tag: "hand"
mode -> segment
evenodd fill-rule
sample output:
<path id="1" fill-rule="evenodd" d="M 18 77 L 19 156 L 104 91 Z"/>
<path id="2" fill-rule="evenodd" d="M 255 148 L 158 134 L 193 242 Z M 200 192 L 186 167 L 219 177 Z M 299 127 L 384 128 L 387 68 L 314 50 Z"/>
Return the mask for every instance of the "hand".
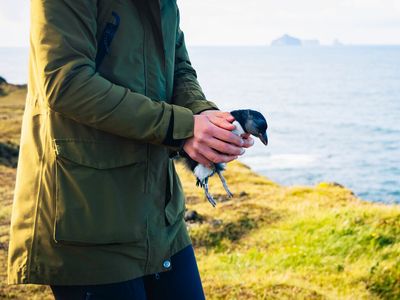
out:
<path id="1" fill-rule="evenodd" d="M 235 120 L 233 116 L 228 112 L 224 112 L 217 110 L 208 110 L 201 112 L 200 115 L 207 115 L 212 116 L 210 115 L 216 116 L 222 118 L 231 123 Z M 254 140 L 249 133 L 245 133 L 241 135 L 241 136 L 244 142 L 243 146 L 241 147 L 245 148 L 249 148 L 254 145 Z M 234 128 L 234 126 L 230 128 L 232 128 L 231 130 L 235 129 Z M 226 128 L 229 130 L 228 125 Z"/>
<path id="2" fill-rule="evenodd" d="M 244 143 L 243 139 L 231 132 L 235 127 L 231 122 L 235 119 L 229 114 L 231 113 L 216 111 L 205 111 L 198 115 L 194 115 L 194 136 L 186 140 L 183 149 L 191 158 L 200 163 L 208 166 L 212 163 L 224 163 L 229 162 L 235 159 L 240 155 L 244 153 L 244 149 L 242 147 Z"/>

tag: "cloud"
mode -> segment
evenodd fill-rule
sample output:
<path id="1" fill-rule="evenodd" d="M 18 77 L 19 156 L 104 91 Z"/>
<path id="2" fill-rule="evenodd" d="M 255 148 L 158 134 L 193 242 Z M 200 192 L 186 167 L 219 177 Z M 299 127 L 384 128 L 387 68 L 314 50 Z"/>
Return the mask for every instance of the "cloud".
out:
<path id="1" fill-rule="evenodd" d="M 400 1 L 394 1 L 394 10 L 398 13 L 400 14 Z"/>
<path id="2" fill-rule="evenodd" d="M 244 0 L 177 0 L 181 9 L 182 27 L 186 34 L 188 44 L 195 45 L 264 45 L 284 33 L 296 35 L 302 38 L 317 38 L 326 43 L 330 43 L 336 37 L 348 43 L 380 44 L 400 44 L 400 0 L 279 0 Z M 30 0 L 8 0 L 3 2 L 0 14 L 0 35 L 3 37 L 0 46 L 27 46 L 29 29 L 29 10 Z"/>
<path id="3" fill-rule="evenodd" d="M 26 19 L 29 15 L 29 8 L 30 2 L 26 0 L 15 0 L 11 1 L 4 1 L 1 5 L 0 17 L 0 21 L 7 20 L 13 22 L 18 22 L 26 20 Z"/>
<path id="4" fill-rule="evenodd" d="M 246 2 L 235 0 L 221 0 L 217 1 L 209 0 L 183 0 L 178 2 L 181 7 L 182 27 L 186 31 L 189 44 L 264 44 L 284 33 L 289 33 L 304 38 L 318 38 L 325 43 L 329 43 L 337 37 L 349 43 L 377 44 L 382 43 L 386 44 L 395 43 L 400 44 L 400 26 L 396 20 L 400 20 L 399 0 L 305 0 L 301 1 L 287 0 L 276 1 L 270 0 L 251 0 Z M 368 34 L 367 30 L 375 34 Z"/>

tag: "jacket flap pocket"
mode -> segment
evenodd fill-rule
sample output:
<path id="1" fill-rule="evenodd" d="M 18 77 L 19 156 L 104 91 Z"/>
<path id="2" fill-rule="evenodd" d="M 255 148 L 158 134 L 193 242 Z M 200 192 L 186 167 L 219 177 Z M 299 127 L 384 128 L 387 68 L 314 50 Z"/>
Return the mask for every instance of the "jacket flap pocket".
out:
<path id="1" fill-rule="evenodd" d="M 121 143 L 117 144 L 110 142 L 105 142 L 94 140 L 62 139 L 53 139 L 56 155 L 67 159 L 81 165 L 98 169 L 106 169 L 119 167 L 139 162 L 145 162 L 147 158 L 146 155 L 146 148 L 145 144 L 131 143 Z"/>
<path id="2" fill-rule="evenodd" d="M 150 202 L 145 192 L 147 177 L 146 144 L 116 143 L 74 140 L 54 140 L 57 151 L 55 167 L 55 203 L 54 240 L 62 243 L 99 244 L 122 243 L 145 240 L 147 229 L 147 216 Z"/>

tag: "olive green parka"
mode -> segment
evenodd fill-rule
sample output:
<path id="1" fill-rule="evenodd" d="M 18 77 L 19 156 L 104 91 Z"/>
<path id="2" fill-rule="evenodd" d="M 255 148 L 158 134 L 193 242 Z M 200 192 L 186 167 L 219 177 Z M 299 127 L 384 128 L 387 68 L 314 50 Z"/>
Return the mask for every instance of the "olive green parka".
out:
<path id="1" fill-rule="evenodd" d="M 179 27 L 179 11 L 175 0 L 32 0 L 28 91 L 22 125 L 20 152 L 11 221 L 8 263 L 8 283 L 60 284 L 64 285 L 112 283 L 174 268 L 163 263 L 178 251 L 191 243 L 183 218 L 185 203 L 182 187 L 170 155 L 180 148 L 183 141 L 193 135 L 194 120 L 193 115 L 208 109 L 218 109 L 214 103 L 207 101 L 199 85 L 189 59 L 182 32 Z"/>

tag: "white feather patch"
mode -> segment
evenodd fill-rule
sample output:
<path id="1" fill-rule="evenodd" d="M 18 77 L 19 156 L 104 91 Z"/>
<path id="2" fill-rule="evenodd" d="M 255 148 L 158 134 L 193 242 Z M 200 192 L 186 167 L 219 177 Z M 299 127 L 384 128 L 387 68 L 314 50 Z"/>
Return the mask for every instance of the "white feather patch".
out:
<path id="1" fill-rule="evenodd" d="M 203 181 L 208 177 L 212 175 L 214 171 L 211 169 L 201 164 L 199 164 L 195 167 L 194 172 L 195 176 L 201 181 Z"/>
<path id="2" fill-rule="evenodd" d="M 236 126 L 236 127 L 232 132 L 237 135 L 240 136 L 245 133 L 244 129 L 242 127 L 239 122 L 235 120 L 232 124 Z"/>

